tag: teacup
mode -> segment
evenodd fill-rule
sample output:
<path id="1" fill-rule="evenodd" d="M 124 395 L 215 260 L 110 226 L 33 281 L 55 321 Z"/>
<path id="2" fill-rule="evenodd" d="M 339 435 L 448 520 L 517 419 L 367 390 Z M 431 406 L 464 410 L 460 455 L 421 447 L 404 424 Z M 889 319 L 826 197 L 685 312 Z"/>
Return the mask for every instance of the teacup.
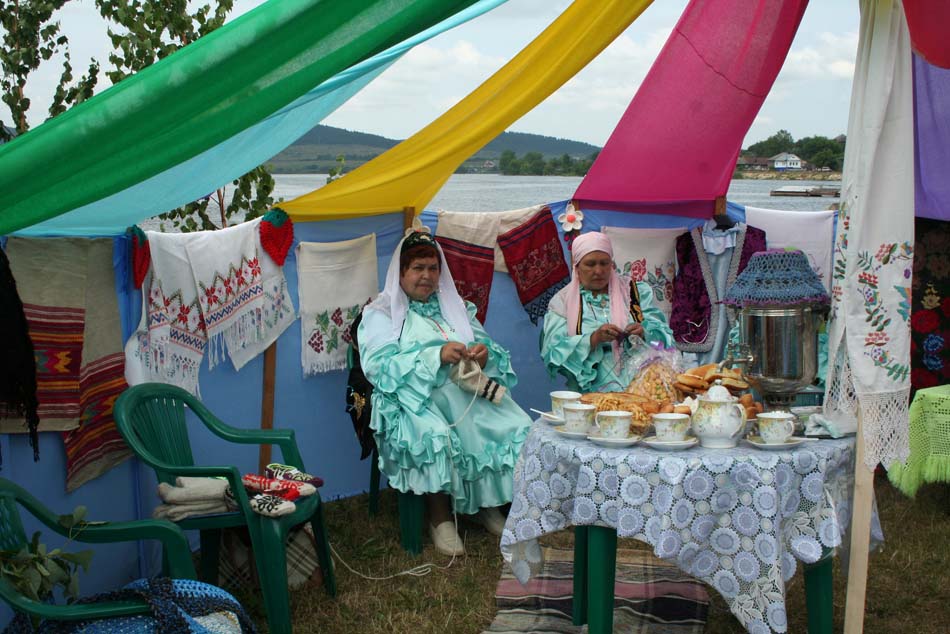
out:
<path id="1" fill-rule="evenodd" d="M 683 413 L 661 413 L 651 415 L 657 440 L 668 442 L 685 440 L 690 426 L 690 415 Z"/>
<path id="2" fill-rule="evenodd" d="M 556 417 L 563 418 L 563 407 L 566 403 L 577 402 L 581 397 L 580 393 L 572 391 L 554 391 L 550 393 L 552 412 Z"/>
<path id="3" fill-rule="evenodd" d="M 629 411 L 611 410 L 597 413 L 594 418 L 595 429 L 594 434 L 599 437 L 613 439 L 627 439 L 631 437 L 631 431 L 632 415 Z"/>
<path id="4" fill-rule="evenodd" d="M 769 444 L 780 444 L 785 442 L 794 434 L 796 416 L 790 412 L 778 411 L 758 414 L 757 419 L 758 429 L 759 435 L 764 443 Z"/>
<path id="5" fill-rule="evenodd" d="M 590 429 L 594 421 L 594 417 L 596 409 L 594 405 L 577 402 L 568 402 L 563 405 L 564 431 L 587 433 Z"/>

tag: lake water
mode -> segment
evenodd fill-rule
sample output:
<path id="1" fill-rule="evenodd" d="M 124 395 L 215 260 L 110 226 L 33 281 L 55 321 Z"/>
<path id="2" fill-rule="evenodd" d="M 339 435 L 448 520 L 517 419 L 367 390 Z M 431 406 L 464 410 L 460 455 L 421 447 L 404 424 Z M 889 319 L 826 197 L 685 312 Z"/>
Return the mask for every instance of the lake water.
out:
<path id="1" fill-rule="evenodd" d="M 501 211 L 526 207 L 537 204 L 569 199 L 573 195 L 582 179 L 581 177 L 531 176 L 508 176 L 484 174 L 452 175 L 427 208 L 457 211 Z M 839 187 L 841 182 L 772 180 L 732 180 L 727 196 L 728 200 L 742 205 L 775 209 L 814 211 L 826 209 L 839 198 L 771 197 L 770 191 L 786 185 L 808 186 L 813 185 Z M 275 198 L 291 199 L 315 190 L 326 183 L 326 174 L 276 174 Z"/>

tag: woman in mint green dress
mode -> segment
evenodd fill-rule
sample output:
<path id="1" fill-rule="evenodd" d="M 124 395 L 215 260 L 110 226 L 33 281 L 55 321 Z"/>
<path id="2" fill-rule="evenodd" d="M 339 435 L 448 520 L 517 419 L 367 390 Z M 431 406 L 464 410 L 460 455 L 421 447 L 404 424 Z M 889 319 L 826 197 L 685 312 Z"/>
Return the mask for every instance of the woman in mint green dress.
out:
<path id="1" fill-rule="evenodd" d="M 662 311 L 654 306 L 652 292 L 648 285 L 624 281 L 614 267 L 612 246 L 608 237 L 598 232 L 590 232 L 577 237 L 572 244 L 573 275 L 571 283 L 552 298 L 544 320 L 541 347 L 542 357 L 552 378 L 559 374 L 565 375 L 569 388 L 582 392 L 609 391 L 624 391 L 633 378 L 631 369 L 621 362 L 631 347 L 631 336 L 637 336 L 649 343 L 657 343 L 667 347 L 674 346 L 672 332 Z"/>
<path id="2" fill-rule="evenodd" d="M 508 352 L 492 340 L 475 318 L 475 306 L 460 299 L 438 244 L 425 232 L 414 231 L 405 237 L 391 260 L 384 292 L 364 309 L 357 335 L 363 372 L 373 385 L 371 426 L 377 443 L 380 470 L 387 475 L 390 485 L 400 491 L 427 495 L 432 540 L 439 551 L 452 556 L 465 552 L 451 517 L 451 511 L 475 515 L 494 534 L 500 535 L 505 521 L 497 507 L 511 501 L 514 465 L 532 420 L 506 393 L 517 383 Z M 466 391 L 463 380 L 450 378 L 452 367 L 462 361 L 474 361 L 493 382 L 488 390 Z"/>

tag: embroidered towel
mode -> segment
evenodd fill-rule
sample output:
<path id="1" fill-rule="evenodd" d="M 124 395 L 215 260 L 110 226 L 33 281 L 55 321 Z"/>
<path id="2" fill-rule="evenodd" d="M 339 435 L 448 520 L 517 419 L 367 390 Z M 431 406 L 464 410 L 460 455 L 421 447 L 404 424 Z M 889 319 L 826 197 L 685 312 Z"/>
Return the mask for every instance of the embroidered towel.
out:
<path id="1" fill-rule="evenodd" d="M 258 220 L 215 231 L 203 231 L 185 235 L 184 245 L 190 265 L 209 344 L 209 369 L 224 359 L 225 347 L 229 353 L 261 339 L 261 316 L 264 302 L 261 266 L 258 254 Z"/>
<path id="2" fill-rule="evenodd" d="M 490 292 L 494 271 L 494 249 L 441 236 L 435 237 L 441 247 L 457 290 L 462 299 L 473 303 L 476 307 L 476 318 L 483 324 L 487 316 Z"/>
<path id="3" fill-rule="evenodd" d="M 351 240 L 331 243 L 300 242 L 297 247 L 298 286 L 301 321 L 301 337 L 302 365 L 305 376 L 344 368 L 346 363 L 346 348 L 350 341 L 349 326 L 366 303 L 379 293 L 378 272 L 375 233 Z"/>
<path id="4" fill-rule="evenodd" d="M 837 422 L 861 416 L 859 428 L 865 443 L 865 467 L 873 470 L 878 463 L 905 462 L 909 454 L 910 323 L 914 230 L 914 165 L 909 159 L 914 153 L 912 72 L 909 36 L 900 3 L 862 0 L 860 33 L 854 83 L 862 88 L 852 94 L 842 183 L 841 208 L 835 247 L 829 341 L 829 375 L 826 383 L 825 416 Z"/>
<path id="5" fill-rule="evenodd" d="M 121 329 L 112 263 L 113 241 L 109 239 L 30 239 L 11 237 L 8 242 L 11 269 L 17 279 L 36 359 L 39 431 L 63 431 L 66 459 L 66 489 L 70 492 L 125 460 L 131 455 L 114 425 L 113 402 L 124 389 Z"/>
<path id="6" fill-rule="evenodd" d="M 570 282 L 570 275 L 556 227 L 549 208 L 545 206 L 522 224 L 498 236 L 498 242 L 522 304 L 534 325 L 546 312 L 551 298 Z"/>
<path id="7" fill-rule="evenodd" d="M 257 252 L 260 263 L 263 292 L 263 299 L 261 319 L 261 338 L 256 341 L 245 340 L 241 347 L 229 351 L 234 368 L 238 371 L 249 361 L 266 350 L 297 318 L 282 266 L 286 255 L 285 247 L 289 250 L 289 242 L 293 241 L 292 224 L 289 218 L 279 227 L 284 231 L 279 237 L 278 249 L 272 243 L 270 248 L 263 244 L 265 240 L 276 242 L 272 229 L 270 235 L 264 228 L 272 225 L 265 216 L 260 222 L 257 234 L 258 246 Z M 289 239 L 285 233 L 290 230 Z"/>
<path id="8" fill-rule="evenodd" d="M 651 287 L 655 303 L 669 319 L 672 308 L 673 281 L 675 276 L 676 247 L 676 238 L 684 232 L 686 228 L 664 229 L 644 229 L 613 227 L 604 226 L 602 230 L 610 239 L 614 252 L 614 261 L 617 269 L 622 277 L 630 277 L 632 281 L 646 283 Z"/>
<path id="9" fill-rule="evenodd" d="M 751 225 L 764 230 L 768 237 L 768 248 L 793 248 L 803 251 L 809 259 L 811 266 L 819 276 L 829 292 L 831 288 L 831 273 L 834 236 L 835 210 L 812 212 L 777 210 L 746 207 L 746 221 Z"/>

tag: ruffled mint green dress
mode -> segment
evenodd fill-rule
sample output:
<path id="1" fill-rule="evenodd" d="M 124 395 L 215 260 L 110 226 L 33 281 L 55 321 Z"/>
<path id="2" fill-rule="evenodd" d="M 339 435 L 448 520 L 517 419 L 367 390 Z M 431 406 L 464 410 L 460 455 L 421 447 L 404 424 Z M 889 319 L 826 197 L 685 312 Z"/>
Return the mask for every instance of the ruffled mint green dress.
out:
<path id="1" fill-rule="evenodd" d="M 591 347 L 590 334 L 610 320 L 609 296 L 605 293 L 595 295 L 582 287 L 581 292 L 582 315 L 581 334 L 568 334 L 566 317 L 549 308 L 544 319 L 541 346 L 541 355 L 552 379 L 559 374 L 565 376 L 569 388 L 581 392 L 610 391 L 624 391 L 633 377 L 633 368 L 624 363 L 616 364 L 611 343 Z M 637 283 L 643 317 L 644 337 L 647 342 L 659 342 L 668 348 L 674 345 L 673 335 L 664 313 L 654 304 L 652 291 L 648 285 Z M 628 351 L 630 343 L 624 342 Z"/>
<path id="2" fill-rule="evenodd" d="M 475 317 L 475 306 L 466 302 L 475 340 L 486 345 L 490 354 L 483 372 L 509 390 L 498 405 L 461 389 L 449 378 L 450 366 L 441 364 L 440 351 L 447 340 L 460 341 L 441 313 L 437 297 L 434 293 L 427 302 L 410 301 L 400 340 L 392 341 L 392 324 L 389 316 L 377 310 L 365 310 L 358 332 L 362 369 L 373 386 L 371 426 L 377 443 L 380 469 L 388 477 L 390 486 L 402 492 L 427 493 L 445 492 L 451 495 L 455 512 L 470 514 L 481 508 L 495 507 L 511 501 L 514 466 L 532 420 L 511 398 L 510 391 L 517 382 L 507 351 L 491 340 Z"/>

